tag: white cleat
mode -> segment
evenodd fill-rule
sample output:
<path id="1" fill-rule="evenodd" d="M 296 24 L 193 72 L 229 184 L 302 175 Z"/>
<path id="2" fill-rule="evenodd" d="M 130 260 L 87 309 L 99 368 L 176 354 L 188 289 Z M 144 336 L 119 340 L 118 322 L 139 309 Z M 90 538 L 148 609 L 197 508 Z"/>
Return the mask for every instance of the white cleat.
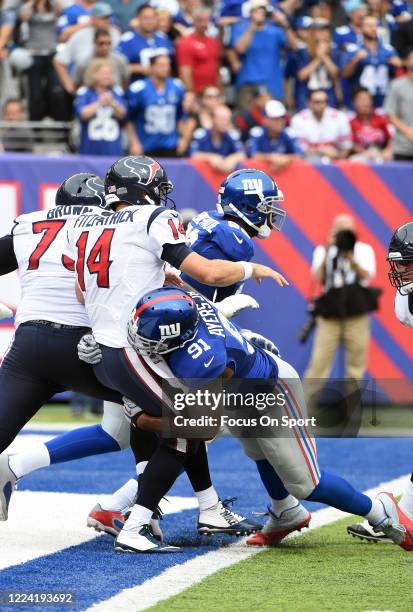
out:
<path id="1" fill-rule="evenodd" d="M 229 509 L 228 504 L 234 501 L 234 497 L 223 501 L 219 500 L 214 506 L 200 512 L 197 527 L 198 533 L 202 535 L 211 535 L 215 533 L 224 533 L 235 536 L 248 535 L 256 532 L 261 529 L 261 525 L 250 520 L 236 513 Z"/>
<path id="2" fill-rule="evenodd" d="M 149 525 L 138 525 L 130 528 L 123 528 L 116 538 L 114 546 L 116 552 L 143 553 L 173 553 L 180 552 L 183 550 L 178 547 L 170 546 L 160 543 L 153 535 L 150 530 Z"/>
<path id="3" fill-rule="evenodd" d="M 16 487 L 17 478 L 9 467 L 9 455 L 4 453 L 0 455 L 0 521 L 7 521 L 8 517 L 8 510 L 10 501 L 12 494 Z"/>
<path id="4" fill-rule="evenodd" d="M 408 517 L 400 508 L 396 500 L 392 494 L 385 492 L 381 492 L 375 498 L 382 503 L 386 518 L 378 524 L 372 525 L 375 532 L 382 532 L 394 542 L 405 550 L 411 552 L 413 551 L 413 520 Z"/>
<path id="5" fill-rule="evenodd" d="M 288 534 L 299 531 L 309 525 L 311 518 L 311 513 L 299 503 L 297 505 L 282 512 L 278 518 L 269 508 L 269 517 L 262 531 L 258 532 L 246 541 L 247 545 L 258 546 L 273 546 L 280 543 Z"/>

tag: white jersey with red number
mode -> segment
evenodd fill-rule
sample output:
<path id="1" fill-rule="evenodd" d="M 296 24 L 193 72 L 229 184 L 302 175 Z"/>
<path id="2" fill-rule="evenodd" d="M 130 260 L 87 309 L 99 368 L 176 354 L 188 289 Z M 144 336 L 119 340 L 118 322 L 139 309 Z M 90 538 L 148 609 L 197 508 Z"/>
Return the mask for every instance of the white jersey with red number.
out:
<path id="1" fill-rule="evenodd" d="M 402 295 L 397 291 L 395 299 L 395 313 L 398 319 L 401 323 L 405 325 L 413 328 L 413 295 Z"/>
<path id="2" fill-rule="evenodd" d="M 127 323 L 132 310 L 141 296 L 151 289 L 162 287 L 165 279 L 165 262 L 160 259 L 165 244 L 188 244 L 178 212 L 157 206 L 145 205 L 143 206 L 129 206 L 106 216 L 86 215 L 72 222 L 68 228 L 67 237 L 68 242 L 66 254 L 75 261 L 78 284 L 84 293 L 86 309 L 96 340 L 103 345 L 116 348 L 129 347 L 127 337 Z"/>
<path id="3" fill-rule="evenodd" d="M 70 270 L 70 263 L 62 259 L 64 247 L 66 243 L 66 227 L 68 220 L 93 211 L 93 207 L 81 206 L 61 206 L 45 211 L 40 211 L 22 215 L 16 218 L 12 232 L 14 249 L 17 261 L 21 287 L 21 300 L 17 310 L 15 321 L 17 326 L 24 322 L 32 320 L 43 320 L 75 326 L 89 326 L 89 322 L 84 308 L 76 298 L 73 262 Z"/>

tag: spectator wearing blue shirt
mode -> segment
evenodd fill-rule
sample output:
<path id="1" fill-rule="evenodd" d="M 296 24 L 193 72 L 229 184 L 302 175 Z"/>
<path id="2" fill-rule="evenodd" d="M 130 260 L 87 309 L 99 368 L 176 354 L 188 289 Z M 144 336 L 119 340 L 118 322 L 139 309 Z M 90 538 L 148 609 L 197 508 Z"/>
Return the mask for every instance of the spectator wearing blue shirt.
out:
<path id="1" fill-rule="evenodd" d="M 331 42 L 330 30 L 328 20 L 320 19 L 312 22 L 307 46 L 299 48 L 295 53 L 296 80 L 295 89 L 295 105 L 298 110 L 306 108 L 309 90 L 322 89 L 327 92 L 329 106 L 337 106 L 337 95 L 339 68 L 339 60 L 336 47 Z"/>
<path id="2" fill-rule="evenodd" d="M 228 57 L 233 71 L 236 75 L 235 82 L 237 90 L 237 106 L 242 113 L 251 105 L 252 92 L 257 85 L 265 85 L 274 97 L 283 98 L 283 71 L 281 59 L 282 50 L 288 46 L 296 48 L 296 38 L 284 13 L 277 10 L 271 11 L 272 18 L 268 20 L 267 0 L 251 0 L 250 7 L 250 17 L 234 24 L 232 28 L 232 33 Z"/>
<path id="3" fill-rule="evenodd" d="M 65 42 L 76 32 L 83 28 L 91 25 L 91 11 L 95 4 L 95 0 L 78 0 L 64 9 L 57 23 L 57 29 L 60 41 Z"/>
<path id="4" fill-rule="evenodd" d="M 150 60 L 153 55 L 157 55 L 161 51 L 165 54 L 172 56 L 174 51 L 173 42 L 165 35 L 157 30 L 157 17 L 155 9 L 148 4 L 142 4 L 138 9 L 136 16 L 137 20 L 135 29 L 126 32 L 122 35 L 118 49 L 127 59 L 129 63 L 129 69 L 133 80 L 146 77 L 150 71 Z"/>
<path id="5" fill-rule="evenodd" d="M 342 3 L 344 9 L 348 17 L 349 21 L 348 25 L 341 26 L 335 29 L 333 35 L 333 40 L 340 54 L 346 51 L 349 44 L 360 44 L 362 41 L 362 22 L 367 13 L 367 5 L 361 0 L 347 0 Z"/>
<path id="6" fill-rule="evenodd" d="M 377 25 L 377 18 L 368 16 L 363 19 L 362 29 L 363 41 L 360 46 L 351 46 L 342 58 L 342 77 L 347 80 L 346 94 L 348 95 L 358 85 L 367 88 L 373 98 L 373 103 L 375 108 L 381 107 L 388 89 L 392 69 L 401 67 L 402 63 L 397 53 L 393 47 L 383 44 L 378 40 Z M 351 107 L 351 101 L 348 97 L 344 100 L 347 106 Z"/>
<path id="7" fill-rule="evenodd" d="M 181 80 L 170 78 L 171 68 L 171 61 L 168 55 L 160 54 L 150 59 L 150 70 L 149 75 L 146 79 L 133 82 L 127 92 L 127 98 L 130 121 L 127 126 L 130 146 L 130 154 L 135 155 L 149 154 L 153 157 L 171 157 L 184 152 L 188 145 L 179 138 L 180 124 L 183 117 L 183 106 L 184 90 Z"/>
<path id="8" fill-rule="evenodd" d="M 202 160 L 208 162 L 214 170 L 224 173 L 231 173 L 245 157 L 243 146 L 239 134 L 232 126 L 232 118 L 230 109 L 224 105 L 220 105 L 214 108 L 212 115 L 212 128 L 206 130 L 202 128 L 195 131 L 190 150 L 190 154 L 192 158 Z"/>
<path id="9" fill-rule="evenodd" d="M 269 100 L 265 106 L 265 121 L 264 126 L 257 126 L 251 129 L 247 146 L 250 157 L 255 157 L 266 160 L 270 163 L 273 170 L 278 170 L 286 166 L 294 159 L 301 155 L 302 151 L 297 140 L 286 126 L 286 109 L 283 103 L 277 100 Z"/>
<path id="10" fill-rule="evenodd" d="M 79 152 L 86 155 L 103 155 L 117 157 L 122 156 L 122 139 L 121 124 L 125 117 L 127 112 L 122 89 L 114 85 L 113 67 L 109 61 L 104 59 L 93 60 L 85 73 L 85 87 L 80 88 L 74 103 L 75 107 L 75 112 L 81 123 L 81 136 Z"/>

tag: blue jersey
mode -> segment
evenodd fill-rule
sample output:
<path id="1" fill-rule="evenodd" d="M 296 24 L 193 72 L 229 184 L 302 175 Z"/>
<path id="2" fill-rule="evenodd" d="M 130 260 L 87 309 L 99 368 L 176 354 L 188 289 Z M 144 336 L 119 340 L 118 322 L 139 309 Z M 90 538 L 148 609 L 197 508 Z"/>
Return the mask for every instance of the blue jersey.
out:
<path id="1" fill-rule="evenodd" d="M 203 152 L 219 154 L 225 157 L 237 152 L 243 152 L 243 146 L 240 137 L 239 132 L 235 130 L 231 130 L 221 135 L 221 139 L 219 142 L 215 142 L 212 137 L 212 131 L 201 128 L 198 128 L 195 132 L 190 147 L 190 155 L 192 155 L 196 152 Z"/>
<path id="2" fill-rule="evenodd" d="M 76 4 L 72 4 L 63 11 L 57 22 L 57 30 L 60 35 L 66 28 L 89 20 L 91 12 L 91 10 L 87 9 L 83 6 Z"/>
<path id="3" fill-rule="evenodd" d="M 240 57 L 241 63 L 241 67 L 236 76 L 236 85 L 238 89 L 243 85 L 247 84 L 258 85 L 265 85 L 275 98 L 283 99 L 284 95 L 283 86 L 283 72 L 281 59 L 282 51 L 285 47 L 287 42 L 286 36 L 283 30 L 279 27 L 272 23 L 267 21 L 262 30 L 259 30 L 253 35 L 252 42 L 245 54 Z M 232 28 L 232 34 L 230 46 L 234 47 L 237 42 L 250 27 L 250 19 L 244 19 L 234 24 Z"/>
<path id="4" fill-rule="evenodd" d="M 163 92 L 156 90 L 150 78 L 146 78 L 142 81 L 135 81 L 129 88 L 126 93 L 130 120 L 134 123 L 136 132 L 145 152 L 149 152 L 161 149 L 176 149 L 178 138 L 178 123 L 182 116 L 182 103 L 184 95 L 184 89 L 180 80 L 168 78 Z"/>
<path id="5" fill-rule="evenodd" d="M 174 52 L 173 42 L 164 34 L 160 32 L 156 32 L 149 38 L 144 37 L 140 33 L 133 31 L 127 31 L 122 36 L 117 50 L 124 55 L 130 64 L 140 64 L 143 66 L 149 66 L 150 59 L 153 55 L 155 50 L 159 53 L 161 49 L 165 54 L 172 56 Z M 143 78 L 138 75 L 132 75 L 132 80 Z"/>
<path id="6" fill-rule="evenodd" d="M 278 375 L 278 368 L 275 360 L 264 351 L 252 345 L 241 334 L 239 328 L 220 314 L 215 306 L 196 293 L 190 292 L 196 303 L 199 315 L 199 325 L 195 337 L 180 348 L 166 355 L 169 366 L 175 376 L 191 386 L 191 379 L 217 379 L 223 374 L 226 368 L 231 368 L 234 378 L 267 379 L 276 379 Z"/>
<path id="7" fill-rule="evenodd" d="M 276 138 L 270 138 L 267 128 L 257 126 L 250 129 L 247 145 L 250 157 L 254 156 L 258 153 L 272 153 L 293 154 L 300 155 L 302 152 L 297 140 L 292 134 L 288 128 L 283 130 Z"/>
<path id="8" fill-rule="evenodd" d="M 347 81 L 347 93 L 359 85 L 368 89 L 373 98 L 373 103 L 375 108 L 381 107 L 389 87 L 391 66 L 389 62 L 390 59 L 398 56 L 396 50 L 391 46 L 378 43 L 377 48 L 377 52 L 373 54 L 363 45 L 351 45 L 343 55 L 342 62 L 343 67 L 355 56 L 360 49 L 367 50 L 368 56 L 359 61 L 353 74 Z M 348 96 L 344 103 L 350 107 L 351 105 L 351 100 Z"/>
<path id="9" fill-rule="evenodd" d="M 83 87 L 78 90 L 78 94 L 74 102 L 75 115 L 81 120 L 81 139 L 79 153 L 87 155 L 103 155 L 117 157 L 121 156 L 123 151 L 122 142 L 122 134 L 119 120 L 115 117 L 113 108 L 109 106 L 103 106 L 98 108 L 96 115 L 87 121 L 83 121 L 80 117 L 81 110 L 86 106 L 97 101 L 99 95 L 95 90 Z M 123 92 L 121 88 L 116 87 L 111 90 L 113 96 L 117 103 L 126 109 Z"/>
<path id="10" fill-rule="evenodd" d="M 294 69 L 296 78 L 294 87 L 295 103 L 297 109 L 302 110 L 307 107 L 307 102 L 310 90 L 317 89 L 321 89 L 325 90 L 328 96 L 328 104 L 333 107 L 337 107 L 337 99 L 335 92 L 334 84 L 323 63 L 318 66 L 318 67 L 306 81 L 299 80 L 296 75 L 300 70 L 310 64 L 312 59 L 305 45 L 301 45 L 296 51 L 290 53 L 289 59 L 287 59 L 287 67 L 289 72 Z M 332 42 L 331 49 L 331 59 L 339 68 L 339 56 L 338 47 Z"/>
<path id="11" fill-rule="evenodd" d="M 347 50 L 348 45 L 362 44 L 362 36 L 353 29 L 351 25 L 345 25 L 336 28 L 333 33 L 333 41 L 338 49 L 339 53 L 341 53 Z"/>
<path id="12" fill-rule="evenodd" d="M 222 259 L 232 261 L 250 261 L 254 255 L 254 245 L 252 240 L 244 229 L 235 222 L 224 219 L 223 215 L 215 211 L 209 211 L 200 214 L 193 218 L 188 227 L 187 235 L 191 243 L 192 250 L 208 259 Z M 181 278 L 212 301 L 219 301 L 242 290 L 243 283 L 239 282 L 228 287 L 216 288 L 202 284 L 183 273 Z"/>

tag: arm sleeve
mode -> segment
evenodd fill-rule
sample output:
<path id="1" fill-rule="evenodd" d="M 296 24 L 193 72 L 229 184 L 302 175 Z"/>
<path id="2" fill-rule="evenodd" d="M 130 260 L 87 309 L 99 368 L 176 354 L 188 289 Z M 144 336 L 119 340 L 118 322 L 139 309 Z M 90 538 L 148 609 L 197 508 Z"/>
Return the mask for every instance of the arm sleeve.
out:
<path id="1" fill-rule="evenodd" d="M 0 238 L 0 275 L 4 275 L 16 270 L 18 266 L 13 246 L 13 236 L 10 234 Z"/>
<path id="2" fill-rule="evenodd" d="M 324 246 L 322 245 L 318 245 L 315 249 L 313 255 L 311 268 L 313 273 L 314 272 L 319 268 L 324 259 L 326 254 L 326 250 Z"/>
<path id="3" fill-rule="evenodd" d="M 164 244 L 161 255 L 161 260 L 165 261 L 175 268 L 179 269 L 182 263 L 190 253 L 194 252 L 185 244 L 179 243 L 181 244 Z"/>

